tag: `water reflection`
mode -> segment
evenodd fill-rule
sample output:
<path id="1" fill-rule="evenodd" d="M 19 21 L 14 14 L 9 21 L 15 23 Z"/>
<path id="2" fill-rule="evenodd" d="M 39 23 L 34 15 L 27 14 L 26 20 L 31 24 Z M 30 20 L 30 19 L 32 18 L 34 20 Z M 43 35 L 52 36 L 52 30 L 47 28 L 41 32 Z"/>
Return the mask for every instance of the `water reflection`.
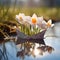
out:
<path id="1" fill-rule="evenodd" d="M 17 57 L 20 56 L 23 60 L 25 56 L 31 56 L 31 54 L 34 58 L 35 57 L 39 55 L 42 55 L 42 57 L 45 52 L 52 53 L 53 50 L 54 52 L 54 48 L 50 46 L 46 45 L 41 45 L 37 43 L 32 43 L 26 42 L 28 43 L 23 43 L 25 44 L 20 46 L 20 51 L 18 51 L 17 56 Z"/>

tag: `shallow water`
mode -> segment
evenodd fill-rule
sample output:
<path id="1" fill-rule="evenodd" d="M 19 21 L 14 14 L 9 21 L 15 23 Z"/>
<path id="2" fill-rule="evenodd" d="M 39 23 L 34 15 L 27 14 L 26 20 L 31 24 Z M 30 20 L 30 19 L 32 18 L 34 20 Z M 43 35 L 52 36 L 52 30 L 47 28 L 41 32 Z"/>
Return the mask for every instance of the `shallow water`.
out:
<path id="1" fill-rule="evenodd" d="M 54 28 L 51 28 L 47 30 L 44 37 L 45 37 L 44 42 L 45 40 L 46 45 L 52 46 L 54 49 L 54 51 L 50 54 L 46 52 L 46 54 L 45 52 L 43 56 L 39 55 L 38 54 L 35 58 L 31 55 L 32 56 L 25 56 L 24 60 L 60 60 L 60 27 L 59 29 L 60 23 L 55 23 L 55 24 Z M 5 44 L 8 57 L 8 60 L 21 60 L 21 58 L 20 57 L 16 57 L 17 51 L 19 51 L 19 47 L 18 49 L 15 44 L 12 42 L 8 42 Z M 0 49 L 2 47 L 0 43 Z"/>

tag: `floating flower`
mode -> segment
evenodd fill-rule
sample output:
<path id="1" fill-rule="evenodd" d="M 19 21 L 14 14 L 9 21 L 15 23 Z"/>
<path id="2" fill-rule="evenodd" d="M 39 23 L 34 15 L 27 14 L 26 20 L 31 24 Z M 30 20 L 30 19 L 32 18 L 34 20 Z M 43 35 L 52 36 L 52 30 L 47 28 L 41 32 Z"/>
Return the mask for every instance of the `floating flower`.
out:
<path id="1" fill-rule="evenodd" d="M 19 23 L 22 24 L 22 28 L 24 24 L 24 26 L 29 28 L 27 29 L 33 31 L 36 33 L 37 31 L 44 30 L 46 29 L 54 26 L 54 24 L 52 24 L 52 20 L 49 20 L 47 23 L 44 19 L 43 16 L 39 17 L 36 17 L 38 16 L 34 13 L 31 18 L 31 16 L 26 16 L 22 13 L 19 13 L 19 15 L 16 15 L 16 18 Z M 23 30 L 24 30 L 24 29 L 23 28 Z"/>

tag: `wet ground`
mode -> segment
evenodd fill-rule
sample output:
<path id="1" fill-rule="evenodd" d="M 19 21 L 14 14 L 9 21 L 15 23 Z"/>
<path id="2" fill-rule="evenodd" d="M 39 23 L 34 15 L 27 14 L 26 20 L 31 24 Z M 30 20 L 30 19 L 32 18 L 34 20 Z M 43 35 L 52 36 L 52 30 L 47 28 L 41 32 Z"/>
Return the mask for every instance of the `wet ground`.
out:
<path id="1" fill-rule="evenodd" d="M 36 55 L 35 59 L 32 55 L 30 56 L 25 56 L 24 60 L 60 60 L 60 23 L 55 23 L 55 26 L 54 27 L 47 30 L 44 37 L 45 37 L 44 42 L 45 40 L 46 45 L 52 46 L 54 49 L 54 51 L 50 54 L 46 52 L 46 53 L 43 54 L 45 55 Z M 21 58 L 20 57 L 16 57 L 17 51 L 19 51 L 19 47 L 18 49 L 15 44 L 12 42 L 8 42 L 5 44 L 7 52 L 6 50 L 8 58 L 8 60 L 21 60 Z M 0 43 L 0 49 L 2 47 Z"/>

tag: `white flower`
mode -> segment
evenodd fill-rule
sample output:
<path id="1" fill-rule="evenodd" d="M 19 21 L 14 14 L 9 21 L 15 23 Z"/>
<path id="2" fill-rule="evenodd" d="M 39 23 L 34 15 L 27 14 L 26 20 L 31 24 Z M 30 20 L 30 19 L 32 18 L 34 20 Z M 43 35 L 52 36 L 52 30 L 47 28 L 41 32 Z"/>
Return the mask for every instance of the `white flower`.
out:
<path id="1" fill-rule="evenodd" d="M 31 18 L 31 23 L 32 25 L 36 25 L 38 20 L 38 18 L 36 14 L 33 14 Z"/>
<path id="2" fill-rule="evenodd" d="M 42 23 L 44 20 L 43 21 L 43 16 L 39 17 L 38 18 L 37 26 L 41 28 Z"/>
<path id="3" fill-rule="evenodd" d="M 47 21 L 43 20 L 38 24 L 38 28 L 45 29 L 47 28 L 46 23 L 46 22 Z"/>
<path id="4" fill-rule="evenodd" d="M 19 13 L 19 15 L 16 15 L 16 18 L 18 22 L 23 24 L 23 22 L 25 15 L 23 13 Z"/>
<path id="5" fill-rule="evenodd" d="M 31 24 L 30 25 L 31 17 L 30 16 L 26 16 L 25 15 L 23 24 L 26 26 L 30 26 Z"/>
<path id="6" fill-rule="evenodd" d="M 24 13 L 19 13 L 19 19 L 22 20 L 23 20 L 25 16 Z"/>
<path id="7" fill-rule="evenodd" d="M 54 25 L 53 23 L 52 25 L 52 20 L 50 19 L 46 24 L 48 28 L 51 27 L 55 26 Z"/>
<path id="8" fill-rule="evenodd" d="M 42 20 L 42 21 L 38 23 L 38 27 L 42 29 L 46 29 L 54 26 L 54 24 L 52 24 L 52 20 L 51 19 L 47 22 L 44 20 Z"/>
<path id="9" fill-rule="evenodd" d="M 47 23 L 44 19 L 43 16 L 39 17 L 36 17 L 38 16 L 34 13 L 31 18 L 31 16 L 25 16 L 24 13 L 19 13 L 19 15 L 16 15 L 16 18 L 18 22 L 24 25 L 29 27 L 30 25 L 31 27 L 32 32 L 34 28 L 45 29 L 49 28 L 54 26 L 54 24 L 52 24 L 52 20 L 50 19 Z"/>
<path id="10" fill-rule="evenodd" d="M 39 17 L 38 18 L 36 14 L 33 14 L 31 18 L 31 23 L 34 25 L 41 24 L 43 20 L 43 16 Z"/>
<path id="11" fill-rule="evenodd" d="M 25 20 L 23 21 L 30 23 L 31 17 L 29 16 L 25 16 Z"/>
<path id="12" fill-rule="evenodd" d="M 41 27 L 42 29 L 46 29 L 47 28 L 46 23 L 45 19 L 44 21 L 43 19 Z"/>
<path id="13" fill-rule="evenodd" d="M 44 21 L 43 16 L 39 17 L 38 18 L 38 23 L 42 23 L 43 19 Z"/>

